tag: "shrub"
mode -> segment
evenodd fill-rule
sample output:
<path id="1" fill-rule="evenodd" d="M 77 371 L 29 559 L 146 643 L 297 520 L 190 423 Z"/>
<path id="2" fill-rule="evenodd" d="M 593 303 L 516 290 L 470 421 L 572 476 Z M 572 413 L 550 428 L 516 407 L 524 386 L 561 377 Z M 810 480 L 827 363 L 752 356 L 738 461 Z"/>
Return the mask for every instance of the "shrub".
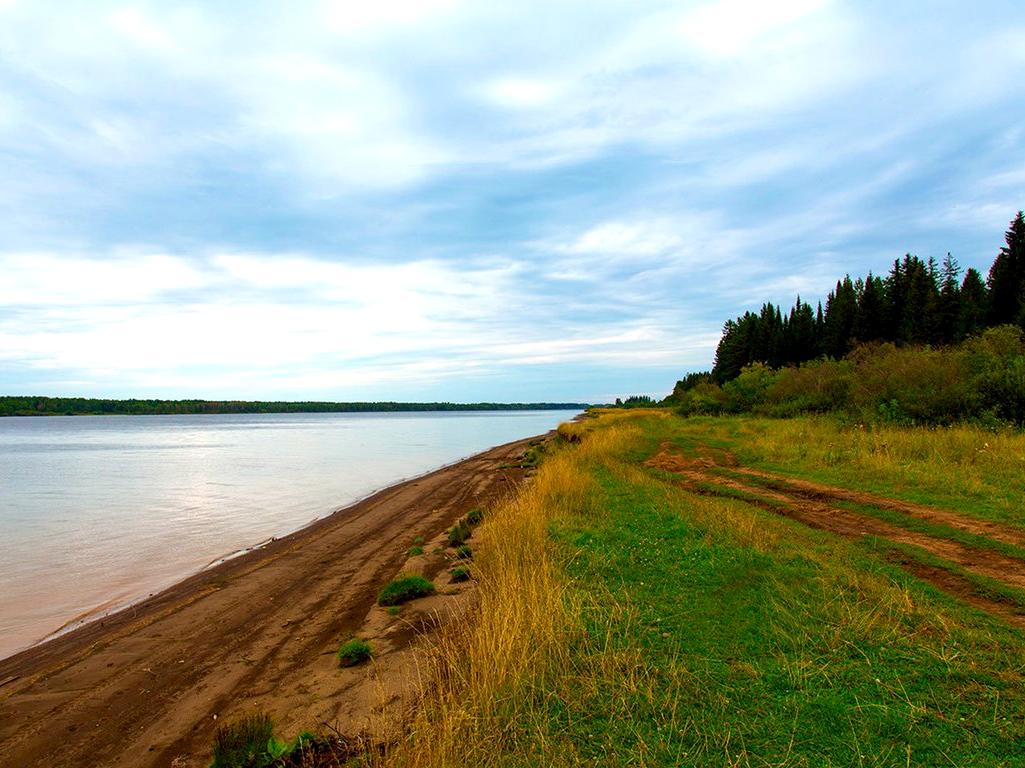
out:
<path id="1" fill-rule="evenodd" d="M 413 544 L 417 546 L 422 546 L 425 542 L 425 538 L 421 535 L 417 535 L 413 540 Z"/>
<path id="2" fill-rule="evenodd" d="M 471 536 L 472 532 L 468 526 L 460 522 L 448 532 L 448 544 L 452 547 L 457 547 L 463 544 Z"/>
<path id="3" fill-rule="evenodd" d="M 473 555 L 472 550 L 470 546 L 464 544 L 456 549 L 456 555 L 458 559 L 472 559 Z"/>
<path id="4" fill-rule="evenodd" d="M 722 389 L 727 395 L 727 403 L 731 410 L 744 411 L 750 411 L 761 405 L 767 400 L 769 391 L 779 379 L 779 373 L 763 363 L 757 362 L 744 367 L 738 376 L 724 385 Z"/>
<path id="5" fill-rule="evenodd" d="M 274 737 L 272 720 L 267 713 L 249 713 L 230 723 L 220 727 L 215 731 L 211 768 L 243 768 L 266 765 L 270 762 L 267 748 L 279 746 Z"/>
<path id="6" fill-rule="evenodd" d="M 683 416 L 696 415 L 720 415 L 728 410 L 726 393 L 717 384 L 710 382 L 702 382 L 682 393 L 678 399 L 678 413 Z"/>
<path id="7" fill-rule="evenodd" d="M 378 598 L 378 604 L 382 606 L 392 606 L 401 604 L 417 598 L 434 594 L 435 586 L 430 580 L 418 575 L 406 575 L 398 578 L 386 585 L 381 591 Z"/>
<path id="8" fill-rule="evenodd" d="M 544 444 L 530 446 L 522 455 L 520 459 L 520 467 L 526 469 L 536 468 L 542 460 L 545 449 Z"/>
<path id="9" fill-rule="evenodd" d="M 475 508 L 466 515 L 465 521 L 467 525 L 472 526 L 479 525 L 483 520 L 484 514 L 483 510 L 479 508 Z"/>
<path id="10" fill-rule="evenodd" d="M 357 638 L 353 638 L 341 645 L 337 653 L 340 667 L 349 667 L 358 665 L 372 658 L 372 651 L 370 645 L 365 641 Z"/>
<path id="11" fill-rule="evenodd" d="M 450 572 L 450 578 L 453 583 L 458 583 L 468 581 L 470 578 L 470 573 L 469 568 L 462 566 L 454 567 Z"/>
<path id="12" fill-rule="evenodd" d="M 407 555 L 412 557 L 413 556 L 418 556 L 424 554 L 424 550 L 422 546 L 413 546 L 407 551 Z"/>
<path id="13" fill-rule="evenodd" d="M 851 385 L 854 379 L 854 364 L 849 361 L 820 360 L 805 363 L 798 367 L 789 367 L 781 370 L 777 379 L 768 391 L 763 409 L 773 416 L 786 417 L 802 413 L 822 413 L 846 409 L 849 405 Z"/>

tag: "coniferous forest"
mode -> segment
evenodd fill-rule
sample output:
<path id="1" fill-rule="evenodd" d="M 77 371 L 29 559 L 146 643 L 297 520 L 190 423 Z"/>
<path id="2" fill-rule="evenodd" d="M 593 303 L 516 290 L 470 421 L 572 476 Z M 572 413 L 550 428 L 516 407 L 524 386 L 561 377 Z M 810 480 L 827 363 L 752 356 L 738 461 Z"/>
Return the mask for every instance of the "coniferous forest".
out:
<path id="1" fill-rule="evenodd" d="M 669 400 L 686 413 L 755 412 L 782 416 L 805 412 L 845 411 L 859 419 L 930 424 L 970 420 L 992 423 L 1025 423 L 1025 217 L 1020 211 L 1005 232 L 1005 241 L 985 277 L 974 267 L 963 271 L 950 253 L 941 263 L 908 254 L 894 262 L 887 275 L 839 279 L 824 302 L 814 307 L 798 298 L 788 312 L 770 303 L 725 323 L 712 371 L 691 373 L 678 382 Z"/>
<path id="2" fill-rule="evenodd" d="M 940 264 L 908 254 L 894 262 L 886 278 L 869 273 L 865 278 L 838 280 L 824 303 L 814 308 L 799 297 L 787 313 L 767 302 L 758 313 L 749 312 L 726 323 L 716 354 L 712 377 L 721 384 L 737 377 L 745 366 L 757 362 L 776 368 L 825 356 L 841 359 L 860 343 L 877 342 L 941 345 L 955 344 L 989 327 L 1007 324 L 1025 325 L 1025 218 L 1020 211 L 1006 233 L 1006 245 L 1001 249 L 985 278 L 973 267 L 963 272 L 950 253 Z"/>

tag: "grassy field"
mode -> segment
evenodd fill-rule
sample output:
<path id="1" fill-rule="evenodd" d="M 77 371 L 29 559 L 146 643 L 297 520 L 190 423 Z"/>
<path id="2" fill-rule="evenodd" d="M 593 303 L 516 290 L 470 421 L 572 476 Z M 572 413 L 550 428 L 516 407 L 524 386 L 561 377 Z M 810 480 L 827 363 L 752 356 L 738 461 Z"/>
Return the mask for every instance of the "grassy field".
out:
<path id="1" fill-rule="evenodd" d="M 548 452 L 536 475 L 515 500 L 487 515 L 472 568 L 481 596 L 475 618 L 452 629 L 422 662 L 424 677 L 434 681 L 401 742 L 367 762 L 394 766 L 527 765 L 677 766 L 1025 765 L 1025 646 L 1016 588 L 1004 576 L 1025 571 L 1015 536 L 1024 526 L 1025 436 L 960 429 L 938 431 L 845 429 L 827 420 L 683 419 L 665 412 L 619 412 L 563 428 L 564 440 Z M 877 494 L 856 502 L 831 496 L 825 485 Z M 978 551 L 995 558 L 991 576 L 979 571 Z M 942 522 L 929 519 L 929 511 L 905 503 L 942 507 Z M 814 488 L 785 485 L 786 477 L 817 483 Z"/>

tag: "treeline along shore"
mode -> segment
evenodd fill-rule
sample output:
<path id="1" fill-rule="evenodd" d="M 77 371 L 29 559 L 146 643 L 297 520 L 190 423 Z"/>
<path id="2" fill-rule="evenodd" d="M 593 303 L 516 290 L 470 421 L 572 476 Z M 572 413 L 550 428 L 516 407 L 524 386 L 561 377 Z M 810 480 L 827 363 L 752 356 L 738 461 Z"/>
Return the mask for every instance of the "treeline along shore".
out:
<path id="1" fill-rule="evenodd" d="M 909 255 L 895 262 L 887 277 L 843 278 L 816 311 L 799 297 L 788 313 L 770 303 L 725 323 L 712 370 L 685 375 L 663 405 L 676 405 L 684 415 L 746 413 L 782 417 L 808 413 L 835 413 L 861 422 L 880 421 L 908 425 L 933 425 L 971 422 L 989 427 L 1011 424 L 1025 428 L 1025 214 L 1018 211 L 1005 234 L 1005 241 L 985 277 L 969 268 L 962 279 L 960 267 L 950 254 L 941 264 Z M 643 398 L 631 398 L 622 405 L 645 407 Z"/>
<path id="2" fill-rule="evenodd" d="M 243 414 L 399 412 L 478 411 L 551 410 L 583 410 L 590 406 L 582 403 L 509 403 L 393 402 L 239 401 L 135 399 L 121 399 L 67 398 L 39 396 L 1 396 L 0 401 L 0 416 L 109 415 Z"/>

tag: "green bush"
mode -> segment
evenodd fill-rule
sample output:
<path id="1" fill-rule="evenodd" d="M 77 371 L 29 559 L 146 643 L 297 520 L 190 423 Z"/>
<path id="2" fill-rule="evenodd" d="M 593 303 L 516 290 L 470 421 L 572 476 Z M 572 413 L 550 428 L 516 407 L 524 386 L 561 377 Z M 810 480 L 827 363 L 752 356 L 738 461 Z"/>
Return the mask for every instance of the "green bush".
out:
<path id="1" fill-rule="evenodd" d="M 678 411 L 681 415 L 719 415 L 728 411 L 728 398 L 719 385 L 712 382 L 701 382 L 692 388 L 681 393 L 677 399 L 679 404 Z"/>
<path id="2" fill-rule="evenodd" d="M 423 555 L 424 551 L 423 547 L 418 545 L 419 546 L 414 546 L 407 550 L 407 554 L 409 557 Z"/>
<path id="3" fill-rule="evenodd" d="M 365 641 L 357 638 L 353 638 L 341 645 L 337 653 L 338 660 L 341 667 L 349 667 L 358 665 L 372 658 L 372 650 L 369 644 Z"/>
<path id="4" fill-rule="evenodd" d="M 465 524 L 460 522 L 448 532 L 448 544 L 452 547 L 457 547 L 463 544 L 472 534 L 470 527 Z"/>
<path id="5" fill-rule="evenodd" d="M 779 378 L 779 373 L 763 363 L 753 363 L 744 367 L 738 376 L 724 385 L 722 389 L 727 396 L 727 406 L 734 411 L 752 411 L 766 402 L 770 390 L 776 383 Z"/>
<path id="6" fill-rule="evenodd" d="M 745 367 L 736 378 L 720 387 L 710 382 L 702 382 L 675 395 L 679 415 L 688 415 L 748 412 L 783 417 L 806 413 L 834 413 L 859 422 L 881 421 L 909 425 L 944 425 L 968 420 L 992 427 L 1006 422 L 1025 426 L 1025 340 L 1018 326 L 999 326 L 954 347 L 898 346 L 891 343 L 860 345 L 843 360 L 822 359 L 774 371 L 760 362 Z"/>
<path id="7" fill-rule="evenodd" d="M 477 508 L 470 511 L 465 518 L 465 523 L 469 526 L 474 526 L 479 525 L 483 520 L 484 514 L 483 509 Z"/>
<path id="8" fill-rule="evenodd" d="M 458 583 L 468 581 L 470 578 L 470 569 L 464 566 L 459 566 L 454 568 L 450 572 L 450 578 L 453 583 Z"/>
<path id="9" fill-rule="evenodd" d="M 473 555 L 472 550 L 470 546 L 464 544 L 456 549 L 456 555 L 458 559 L 463 559 L 465 560 L 472 559 Z"/>
<path id="10" fill-rule="evenodd" d="M 435 586 L 430 580 L 418 575 L 406 575 L 393 580 L 382 589 L 378 597 L 378 604 L 382 606 L 392 606 L 401 604 L 417 598 L 434 594 Z"/>
<path id="11" fill-rule="evenodd" d="M 232 722 L 219 727 L 215 732 L 211 768 L 250 768 L 250 766 L 267 766 L 274 758 L 268 752 L 269 748 L 277 753 L 280 743 L 274 738 L 273 725 L 270 715 L 263 713 L 249 713 Z"/>

